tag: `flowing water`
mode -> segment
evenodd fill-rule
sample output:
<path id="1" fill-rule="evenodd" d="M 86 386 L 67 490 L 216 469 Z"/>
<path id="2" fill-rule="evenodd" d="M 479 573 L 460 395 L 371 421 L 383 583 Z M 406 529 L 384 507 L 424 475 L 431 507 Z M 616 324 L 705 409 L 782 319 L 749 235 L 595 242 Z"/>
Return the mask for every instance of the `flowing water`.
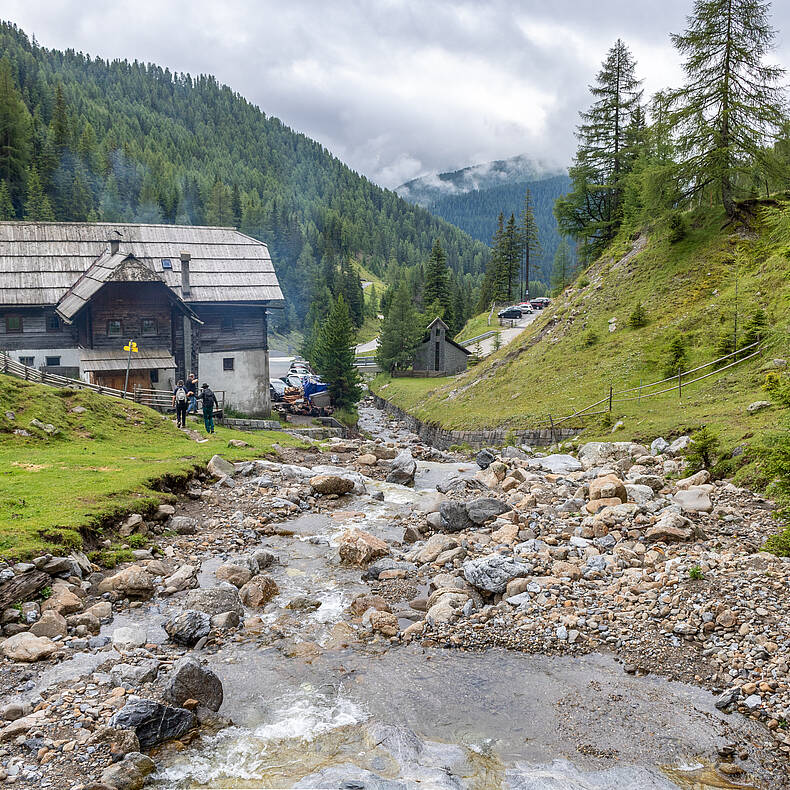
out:
<path id="1" fill-rule="evenodd" d="M 728 783 L 699 756 L 711 757 L 734 729 L 749 730 L 749 722 L 717 713 L 709 693 L 678 683 L 626 675 L 613 659 L 598 655 L 559 658 L 492 651 L 481 654 L 408 646 L 366 645 L 356 639 L 346 609 L 355 596 L 368 590 L 358 570 L 339 564 L 335 547 L 341 531 L 355 525 L 385 539 L 400 540 L 399 518 L 411 509 L 431 506 L 437 482 L 451 474 L 472 475 L 469 464 L 420 463 L 415 489 L 368 480 L 369 496 L 355 497 L 342 513 L 303 515 L 283 524 L 294 534 L 268 537 L 264 545 L 283 559 L 271 569 L 281 593 L 261 617 L 261 627 L 205 657 L 223 682 L 225 696 L 221 712 L 235 724 L 212 735 L 202 735 L 186 752 L 160 751 L 155 788 L 239 788 L 324 787 L 358 789 L 446 788 L 544 790 L 688 790 L 750 786 Z M 220 558 L 204 561 L 199 580 L 202 586 L 212 586 Z M 299 595 L 321 603 L 314 611 L 292 611 L 285 605 Z"/>

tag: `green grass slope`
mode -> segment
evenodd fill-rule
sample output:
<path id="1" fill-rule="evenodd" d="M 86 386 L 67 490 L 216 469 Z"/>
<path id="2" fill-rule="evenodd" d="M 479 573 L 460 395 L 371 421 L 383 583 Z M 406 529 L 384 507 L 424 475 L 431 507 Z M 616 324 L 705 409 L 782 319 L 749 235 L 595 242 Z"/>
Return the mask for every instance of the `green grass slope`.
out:
<path id="1" fill-rule="evenodd" d="M 373 390 L 422 419 L 453 429 L 496 427 L 528 428 L 544 421 L 551 414 L 555 421 L 607 396 L 610 385 L 619 390 L 662 379 L 667 346 L 671 338 L 681 333 L 688 347 L 687 370 L 717 357 L 716 342 L 725 329 L 732 327 L 737 297 L 740 326 L 754 309 L 761 306 L 768 314 L 769 326 L 762 356 L 685 388 L 680 398 L 675 391 L 655 397 L 614 403 L 611 419 L 625 423 L 617 438 L 651 439 L 659 435 L 674 435 L 708 424 L 732 445 L 775 425 L 781 409 L 777 406 L 750 416 L 745 408 L 755 400 L 771 400 L 764 388 L 766 370 L 773 358 L 790 356 L 790 247 L 771 243 L 765 233 L 722 231 L 723 218 L 709 216 L 697 221 L 683 241 L 672 244 L 658 233 L 634 238 L 592 265 L 521 336 L 469 372 L 453 379 L 377 379 Z M 647 309 L 648 325 L 639 329 L 629 329 L 628 318 L 639 301 Z M 586 436 L 609 434 L 608 421 L 599 417 L 588 421 Z M 609 319 L 615 318 L 617 330 L 609 332 Z"/>
<path id="2" fill-rule="evenodd" d="M 242 433 L 221 428 L 205 443 L 196 443 L 153 409 L 84 391 L 58 390 L 0 374 L 0 558 L 24 558 L 47 550 L 57 554 L 82 545 L 84 535 L 100 533 L 130 511 L 144 512 L 173 497 L 156 489 L 160 484 L 182 479 L 217 453 L 233 460 L 257 457 L 272 450 L 272 443 L 290 447 L 300 442 L 280 432 Z M 34 418 L 61 429 L 53 437 L 29 425 Z M 253 447 L 233 450 L 227 445 L 229 438 L 242 438 Z M 13 433 L 19 429 L 29 432 L 27 437 Z M 74 413 L 75 407 L 83 407 L 86 411 Z"/>

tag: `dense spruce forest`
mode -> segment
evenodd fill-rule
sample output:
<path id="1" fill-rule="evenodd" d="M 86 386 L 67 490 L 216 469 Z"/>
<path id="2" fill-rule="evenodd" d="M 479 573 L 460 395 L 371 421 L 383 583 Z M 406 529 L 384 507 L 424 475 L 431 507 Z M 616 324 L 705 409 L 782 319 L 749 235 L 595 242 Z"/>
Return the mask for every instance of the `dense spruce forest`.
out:
<path id="1" fill-rule="evenodd" d="M 571 189 L 571 181 L 567 175 L 560 175 L 534 181 L 519 181 L 457 195 L 449 195 L 436 200 L 427 207 L 432 213 L 457 226 L 476 239 L 489 243 L 496 233 L 498 216 L 501 212 L 507 217 L 511 214 L 519 215 L 523 208 L 525 192 L 528 188 L 531 194 L 535 219 L 539 235 L 542 253 L 533 264 L 531 277 L 546 284 L 550 283 L 554 256 L 561 240 L 553 210 L 555 201 Z"/>
<path id="2" fill-rule="evenodd" d="M 42 48 L 13 24 L 0 23 L 0 219 L 87 221 L 131 221 L 234 226 L 268 243 L 288 302 L 280 329 L 302 327 L 312 301 L 328 310 L 327 296 L 342 293 L 350 303 L 360 295 L 359 277 L 349 273 L 349 261 L 355 259 L 390 284 L 404 277 L 411 285 L 414 300 L 421 302 L 421 270 L 438 238 L 446 256 L 456 312 L 454 323 L 461 325 L 472 306 L 473 289 L 481 283 L 490 250 L 460 230 L 355 173 L 315 141 L 290 129 L 211 77 L 175 73 L 151 64 L 94 58 L 69 50 L 63 52 Z"/>

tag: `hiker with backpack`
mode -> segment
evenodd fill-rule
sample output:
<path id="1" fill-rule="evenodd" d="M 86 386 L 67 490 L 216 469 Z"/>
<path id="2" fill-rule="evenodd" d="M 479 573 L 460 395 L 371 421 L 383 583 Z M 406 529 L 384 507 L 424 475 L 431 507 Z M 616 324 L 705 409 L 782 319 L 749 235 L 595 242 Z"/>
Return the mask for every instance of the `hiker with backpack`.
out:
<path id="1" fill-rule="evenodd" d="M 202 390 L 201 394 L 197 396 L 202 402 L 203 415 L 206 432 L 211 434 L 215 433 L 213 416 L 214 410 L 218 403 L 216 396 L 205 382 L 202 386 Z"/>
<path id="2" fill-rule="evenodd" d="M 185 386 L 187 394 L 188 402 L 187 414 L 197 414 L 198 379 L 193 373 L 189 373 L 188 379 Z"/>
<path id="3" fill-rule="evenodd" d="M 186 426 L 186 417 L 188 402 L 187 392 L 184 386 L 183 380 L 179 380 L 173 393 L 172 405 L 174 406 L 176 411 L 177 427 L 182 428 Z"/>

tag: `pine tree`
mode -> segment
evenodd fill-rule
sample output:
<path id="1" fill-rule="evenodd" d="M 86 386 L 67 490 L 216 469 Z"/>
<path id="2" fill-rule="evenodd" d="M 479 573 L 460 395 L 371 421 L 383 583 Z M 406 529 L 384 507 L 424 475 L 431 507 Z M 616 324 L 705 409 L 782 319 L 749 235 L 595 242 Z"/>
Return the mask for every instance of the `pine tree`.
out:
<path id="1" fill-rule="evenodd" d="M 714 183 L 727 216 L 731 218 L 736 214 L 735 197 L 739 176 L 747 172 L 753 163 L 766 163 L 766 143 L 776 137 L 785 118 L 783 111 L 783 91 L 779 84 L 785 72 L 782 68 L 763 62 L 774 46 L 775 33 L 768 20 L 769 3 L 758 0 L 695 0 L 693 15 L 688 20 L 688 29 L 681 35 L 672 35 L 673 43 L 685 60 L 686 85 L 672 96 L 678 108 L 671 119 L 680 130 L 679 145 L 684 157 L 681 172 L 687 184 L 687 197 Z"/>
<path id="2" fill-rule="evenodd" d="M 4 179 L 0 183 L 0 220 L 11 220 L 16 219 L 16 212 L 12 203 L 7 183 Z"/>
<path id="3" fill-rule="evenodd" d="M 333 406 L 337 409 L 350 412 L 363 395 L 358 371 L 354 364 L 355 358 L 354 346 L 355 334 L 348 307 L 341 294 L 333 304 L 326 318 L 320 325 L 313 354 L 318 371 L 327 383 Z"/>
<path id="4" fill-rule="evenodd" d="M 34 166 L 29 169 L 27 180 L 27 187 L 24 216 L 25 220 L 32 221 L 54 221 L 55 217 L 51 204 L 42 187 L 36 168 Z"/>
<path id="5" fill-rule="evenodd" d="M 635 156 L 628 131 L 641 111 L 641 82 L 635 75 L 636 64 L 631 53 L 622 40 L 618 39 L 610 50 L 590 91 L 595 100 L 589 111 L 581 113 L 582 122 L 577 131 L 579 146 L 573 166 L 568 170 L 574 186 L 572 192 L 556 201 L 555 212 L 561 232 L 575 237 L 582 242 L 582 257 L 589 260 L 595 258 L 615 236 L 622 222 L 622 205 L 625 180 Z"/>
<path id="6" fill-rule="evenodd" d="M 522 301 L 529 296 L 529 288 L 530 266 L 533 261 L 540 257 L 542 250 L 540 245 L 538 228 L 535 219 L 531 191 L 527 187 L 524 198 L 524 205 L 521 216 L 520 231 L 524 262 L 521 293 L 520 297 Z"/>
<path id="7" fill-rule="evenodd" d="M 73 177 L 68 204 L 69 212 L 65 219 L 72 221 L 78 221 L 83 222 L 87 221 L 93 209 L 92 200 L 92 196 L 83 176 L 78 168 Z"/>
<path id="8" fill-rule="evenodd" d="M 392 291 L 391 301 L 381 327 L 380 340 L 376 353 L 376 361 L 381 370 L 390 372 L 394 369 L 404 369 L 412 363 L 415 351 L 422 337 L 424 331 L 410 293 L 404 281 Z"/>
<path id="9" fill-rule="evenodd" d="M 231 213 L 233 222 L 233 226 L 237 229 L 241 227 L 242 217 L 242 205 L 240 189 L 237 183 L 234 183 L 232 188 L 231 205 Z"/>
<path id="10" fill-rule="evenodd" d="M 23 201 L 26 169 L 31 159 L 31 117 L 16 87 L 10 62 L 7 56 L 0 59 L 0 178 L 5 184 L 8 196 L 15 207 L 21 207 Z"/>
<path id="11" fill-rule="evenodd" d="M 453 314 L 452 295 L 449 278 L 450 273 L 446 261 L 446 257 L 439 240 L 436 239 L 425 267 L 423 289 L 423 305 L 427 307 L 435 302 L 440 303 L 442 310 L 442 319 L 449 325 L 453 325 Z"/>

